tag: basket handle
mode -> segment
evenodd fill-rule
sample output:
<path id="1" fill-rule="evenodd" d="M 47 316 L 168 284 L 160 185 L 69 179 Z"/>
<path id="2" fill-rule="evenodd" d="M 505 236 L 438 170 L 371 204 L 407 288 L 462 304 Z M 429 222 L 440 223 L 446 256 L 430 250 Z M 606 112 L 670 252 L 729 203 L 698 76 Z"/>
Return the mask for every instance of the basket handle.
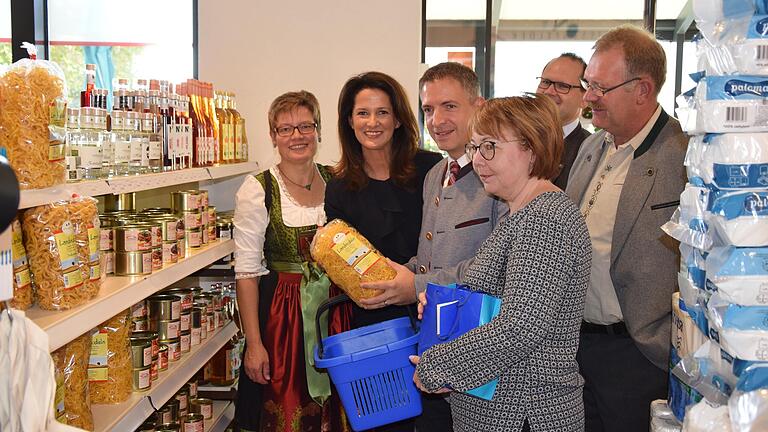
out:
<path id="1" fill-rule="evenodd" d="M 324 354 L 323 349 L 321 326 L 320 322 L 321 316 L 325 311 L 329 310 L 332 306 L 349 301 L 350 299 L 347 294 L 340 294 L 325 300 L 319 305 L 316 313 L 315 324 L 316 329 L 318 352 L 318 357 L 322 359 Z"/>
<path id="2" fill-rule="evenodd" d="M 321 315 L 335 305 L 346 302 L 351 300 L 347 294 L 340 294 L 323 301 L 318 307 L 315 319 L 315 328 L 317 337 L 318 357 L 322 360 L 324 353 L 320 321 Z M 406 308 L 413 332 L 418 332 L 418 323 L 411 308 L 408 304 L 405 308 Z"/>

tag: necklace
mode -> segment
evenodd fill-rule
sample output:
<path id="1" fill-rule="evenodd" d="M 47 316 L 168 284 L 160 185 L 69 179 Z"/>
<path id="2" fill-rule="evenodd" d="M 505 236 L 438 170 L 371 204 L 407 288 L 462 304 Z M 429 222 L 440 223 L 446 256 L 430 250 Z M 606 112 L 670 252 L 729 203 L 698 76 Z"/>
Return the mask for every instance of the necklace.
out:
<path id="1" fill-rule="evenodd" d="M 279 171 L 283 178 L 287 179 L 288 181 L 296 186 L 303 188 L 311 192 L 311 188 L 315 178 L 316 173 L 316 169 L 313 169 L 312 178 L 311 178 L 309 183 L 304 185 L 296 182 L 290 179 L 282 170 L 278 165 L 277 167 Z"/>

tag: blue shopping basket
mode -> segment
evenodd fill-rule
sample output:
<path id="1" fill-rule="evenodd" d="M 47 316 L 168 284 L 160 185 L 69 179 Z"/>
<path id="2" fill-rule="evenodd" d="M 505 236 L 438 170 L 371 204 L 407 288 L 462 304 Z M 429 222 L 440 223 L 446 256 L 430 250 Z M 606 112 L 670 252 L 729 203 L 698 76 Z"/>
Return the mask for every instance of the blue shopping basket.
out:
<path id="1" fill-rule="evenodd" d="M 416 354 L 419 337 L 414 320 L 408 317 L 398 318 L 348 331 L 322 339 L 320 324 L 320 315 L 332 306 L 349 300 L 348 296 L 340 295 L 329 299 L 319 306 L 316 317 L 317 344 L 314 351 L 315 367 L 327 369 L 344 407 L 351 426 L 354 431 L 369 429 L 421 415 L 421 396 L 413 381 L 415 366 L 410 363 L 408 356 Z"/>

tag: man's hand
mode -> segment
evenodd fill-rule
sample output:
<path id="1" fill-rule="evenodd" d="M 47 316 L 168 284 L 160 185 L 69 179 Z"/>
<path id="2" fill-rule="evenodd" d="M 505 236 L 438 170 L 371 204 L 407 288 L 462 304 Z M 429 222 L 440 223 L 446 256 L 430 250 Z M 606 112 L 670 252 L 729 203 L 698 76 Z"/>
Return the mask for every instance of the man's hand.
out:
<path id="1" fill-rule="evenodd" d="M 387 259 L 387 264 L 396 271 L 396 275 L 394 279 L 386 281 L 368 282 L 360 284 L 362 288 L 383 290 L 383 293 L 368 299 L 363 299 L 359 302 L 367 309 L 376 309 L 391 305 L 407 305 L 416 302 L 416 295 L 414 281 L 414 274 L 406 267 Z"/>
<path id="2" fill-rule="evenodd" d="M 260 384 L 266 384 L 271 379 L 270 374 L 270 368 L 268 355 L 264 346 L 260 343 L 257 344 L 249 345 L 248 344 L 244 358 L 244 369 L 249 378 L 253 381 Z"/>
<path id="3" fill-rule="evenodd" d="M 421 391 L 427 393 L 439 394 L 448 393 L 453 390 L 446 388 L 441 388 L 434 391 L 430 391 L 424 388 L 416 371 L 415 373 L 414 371 L 413 380 L 417 388 Z M 414 365 L 418 365 L 420 361 L 420 356 L 410 355 L 409 359 Z"/>

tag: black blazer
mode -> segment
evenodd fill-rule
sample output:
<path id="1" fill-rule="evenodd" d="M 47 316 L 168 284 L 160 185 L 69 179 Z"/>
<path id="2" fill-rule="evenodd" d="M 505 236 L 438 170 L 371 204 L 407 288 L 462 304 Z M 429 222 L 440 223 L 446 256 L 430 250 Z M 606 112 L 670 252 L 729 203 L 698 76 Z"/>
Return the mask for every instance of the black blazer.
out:
<path id="1" fill-rule="evenodd" d="M 561 160 L 561 170 L 557 177 L 552 181 L 556 186 L 565 191 L 567 185 L 569 174 L 582 143 L 591 133 L 582 127 L 580 122 L 575 129 L 564 139 L 564 149 Z"/>

